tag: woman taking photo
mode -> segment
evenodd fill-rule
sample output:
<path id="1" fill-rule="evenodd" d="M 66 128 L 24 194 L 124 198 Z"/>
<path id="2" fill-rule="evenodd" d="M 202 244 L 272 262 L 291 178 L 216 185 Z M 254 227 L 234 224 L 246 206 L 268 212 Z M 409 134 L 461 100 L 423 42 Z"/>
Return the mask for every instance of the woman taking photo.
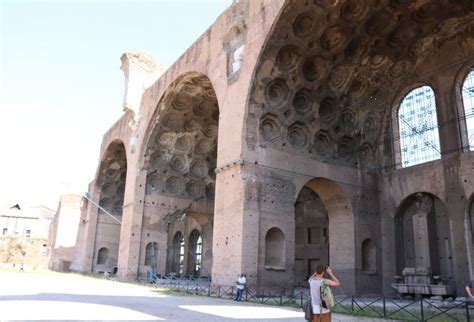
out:
<path id="1" fill-rule="evenodd" d="M 323 283 L 329 286 L 337 287 L 341 284 L 333 273 L 330 267 L 325 267 L 322 265 L 318 265 L 316 268 L 316 272 L 309 278 L 311 301 L 313 313 L 313 322 L 331 322 L 331 313 L 329 309 L 322 307 L 320 294 L 320 290 Z M 330 279 L 325 279 L 324 274 L 325 272 L 329 275 Z"/>

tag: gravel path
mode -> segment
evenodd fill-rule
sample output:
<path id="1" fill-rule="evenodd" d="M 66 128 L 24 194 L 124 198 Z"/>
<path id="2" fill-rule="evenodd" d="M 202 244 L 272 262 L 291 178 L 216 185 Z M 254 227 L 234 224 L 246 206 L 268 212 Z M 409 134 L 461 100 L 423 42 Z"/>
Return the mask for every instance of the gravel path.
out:
<path id="1" fill-rule="evenodd" d="M 106 320 L 129 321 L 264 321 L 272 322 L 289 321 L 304 321 L 303 312 L 298 309 L 260 305 L 252 303 L 238 303 L 234 301 L 200 296 L 180 296 L 167 294 L 159 291 L 155 288 L 131 284 L 91 278 L 73 274 L 0 272 L 0 321 L 17 320 L 88 320 L 101 321 Z M 363 319 L 342 315 L 333 315 L 333 321 L 369 321 L 369 319 Z"/>

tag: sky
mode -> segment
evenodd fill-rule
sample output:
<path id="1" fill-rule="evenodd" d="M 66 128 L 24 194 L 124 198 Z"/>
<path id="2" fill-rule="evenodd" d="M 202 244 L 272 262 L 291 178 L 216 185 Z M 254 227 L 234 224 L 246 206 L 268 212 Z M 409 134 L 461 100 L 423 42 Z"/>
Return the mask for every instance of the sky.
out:
<path id="1" fill-rule="evenodd" d="M 92 0 L 75 1 L 59 0 L 0 0 L 1 27 L 0 50 L 0 204 L 44 205 L 56 210 L 61 194 L 72 193 L 83 194 L 94 177 L 99 161 L 99 153 L 103 134 L 123 115 L 122 106 L 124 87 L 124 77 L 120 67 L 120 55 L 126 51 L 142 50 L 152 55 L 156 61 L 168 68 L 217 18 L 232 2 L 232 0 L 140 0 L 136 1 Z"/>

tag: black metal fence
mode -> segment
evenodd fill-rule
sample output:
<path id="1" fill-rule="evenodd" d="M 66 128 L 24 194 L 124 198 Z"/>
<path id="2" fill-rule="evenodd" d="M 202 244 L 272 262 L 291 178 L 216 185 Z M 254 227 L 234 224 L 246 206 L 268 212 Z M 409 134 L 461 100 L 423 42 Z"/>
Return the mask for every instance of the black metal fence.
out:
<path id="1" fill-rule="evenodd" d="M 409 321 L 471 321 L 474 311 L 474 302 L 462 300 L 444 300 L 424 299 L 402 300 L 383 297 L 372 298 L 351 296 L 336 296 L 336 304 L 333 310 L 334 312 L 362 316 Z"/>
<path id="2" fill-rule="evenodd" d="M 335 295 L 335 305 L 332 309 L 333 312 L 338 313 L 369 317 L 399 320 L 410 321 L 471 321 L 472 316 L 474 322 L 474 301 L 458 300 L 442 300 L 424 299 L 402 300 L 383 297 L 371 297 Z M 249 302 L 279 306 L 302 307 L 309 297 L 309 290 L 290 292 L 281 291 L 279 292 L 273 292 L 254 289 L 247 287 L 243 295 L 243 300 Z M 228 299 L 234 299 L 237 288 L 233 287 L 213 286 L 207 282 L 193 281 L 165 281 L 158 282 L 156 286 L 175 291 L 204 296 Z"/>

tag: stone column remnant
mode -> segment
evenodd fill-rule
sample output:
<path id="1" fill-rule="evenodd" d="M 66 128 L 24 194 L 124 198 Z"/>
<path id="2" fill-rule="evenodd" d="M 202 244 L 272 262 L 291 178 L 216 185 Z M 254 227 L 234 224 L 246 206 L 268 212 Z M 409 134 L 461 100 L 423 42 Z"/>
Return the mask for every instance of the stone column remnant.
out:
<path id="1" fill-rule="evenodd" d="M 137 127 L 141 118 L 140 107 L 142 96 L 146 89 L 150 87 L 164 72 L 165 68 L 154 60 L 152 56 L 144 52 L 138 51 L 124 53 L 121 57 L 122 64 L 121 68 L 124 73 L 125 79 L 125 89 L 123 107 L 124 111 L 128 113 L 133 113 L 133 122 L 131 122 L 130 126 L 134 131 Z"/>

